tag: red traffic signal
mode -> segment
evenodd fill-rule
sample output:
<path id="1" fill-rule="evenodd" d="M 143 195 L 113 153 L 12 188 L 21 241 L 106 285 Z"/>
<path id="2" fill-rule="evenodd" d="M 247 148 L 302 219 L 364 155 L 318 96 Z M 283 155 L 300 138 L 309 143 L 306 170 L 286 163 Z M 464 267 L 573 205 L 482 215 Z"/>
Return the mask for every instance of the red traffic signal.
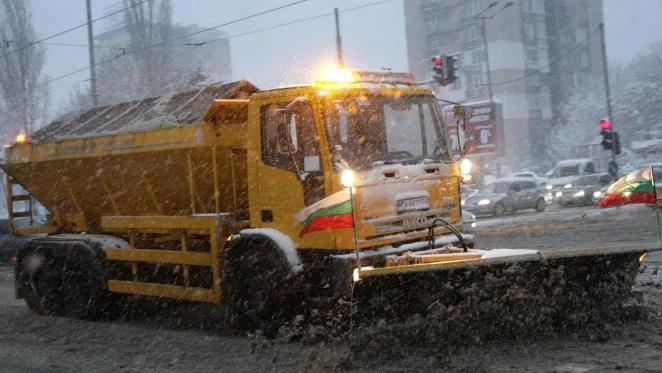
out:
<path id="1" fill-rule="evenodd" d="M 599 121 L 599 125 L 602 130 L 611 130 L 612 126 L 610 120 L 608 119 L 602 119 Z"/>
<path id="2" fill-rule="evenodd" d="M 433 61 L 434 65 L 442 65 L 443 61 L 440 57 L 436 56 L 432 58 L 432 63 Z"/>

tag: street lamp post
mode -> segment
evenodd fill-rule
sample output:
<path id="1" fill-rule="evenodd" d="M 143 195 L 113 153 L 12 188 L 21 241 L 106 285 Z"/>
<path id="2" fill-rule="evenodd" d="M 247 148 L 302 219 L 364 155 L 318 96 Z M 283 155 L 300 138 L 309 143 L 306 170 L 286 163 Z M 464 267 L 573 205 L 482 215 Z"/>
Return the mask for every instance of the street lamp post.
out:
<path id="1" fill-rule="evenodd" d="M 485 54 L 486 68 L 488 84 L 487 83 L 490 105 L 493 109 L 493 95 L 491 75 L 489 57 L 489 52 L 488 48 L 486 31 L 485 20 L 494 18 L 498 14 L 509 7 L 513 5 L 512 1 L 507 2 L 502 8 L 495 12 L 490 15 L 482 15 L 487 11 L 497 6 L 499 1 L 494 1 L 489 4 L 485 9 L 474 16 L 476 18 L 481 20 L 481 31 L 482 35 Z M 497 157 L 496 165 L 496 169 L 497 177 L 501 177 L 500 162 Z M 502 146 L 500 138 L 499 144 Z M 499 130 L 497 134 L 498 137 Z"/>

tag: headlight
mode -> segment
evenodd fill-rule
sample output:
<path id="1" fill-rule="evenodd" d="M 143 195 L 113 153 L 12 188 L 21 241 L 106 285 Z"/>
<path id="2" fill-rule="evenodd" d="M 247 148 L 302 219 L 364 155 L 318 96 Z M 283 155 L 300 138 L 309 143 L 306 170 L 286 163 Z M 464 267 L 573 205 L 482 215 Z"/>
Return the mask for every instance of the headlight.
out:
<path id="1" fill-rule="evenodd" d="M 596 191 L 593 193 L 593 197 L 598 198 L 599 198 L 604 194 L 600 191 Z"/>
<path id="2" fill-rule="evenodd" d="M 464 175 L 470 174 L 472 166 L 472 164 L 470 160 L 465 158 L 461 161 L 460 166 L 461 173 Z"/>
<path id="3" fill-rule="evenodd" d="M 478 205 L 488 205 L 492 202 L 488 199 L 483 199 L 478 202 Z"/>
<path id="4" fill-rule="evenodd" d="M 461 206 L 464 206 L 465 204 L 465 200 L 461 200 Z"/>
<path id="5" fill-rule="evenodd" d="M 349 169 L 346 169 L 342 172 L 341 177 L 341 184 L 345 187 L 352 187 L 354 183 L 355 179 L 355 175 L 353 171 Z"/>
<path id="6" fill-rule="evenodd" d="M 553 186 L 551 185 L 547 185 L 544 187 L 548 190 L 551 190 Z"/>
<path id="7" fill-rule="evenodd" d="M 566 188 L 571 188 L 572 186 L 572 184 L 567 184 L 563 187 L 565 188 L 568 189 Z"/>
<path id="8" fill-rule="evenodd" d="M 581 190 L 577 192 L 572 195 L 576 197 L 581 197 L 585 195 L 585 191 L 583 190 Z"/>
<path id="9" fill-rule="evenodd" d="M 562 196 L 562 192 L 556 192 L 555 196 L 557 197 L 561 197 Z"/>

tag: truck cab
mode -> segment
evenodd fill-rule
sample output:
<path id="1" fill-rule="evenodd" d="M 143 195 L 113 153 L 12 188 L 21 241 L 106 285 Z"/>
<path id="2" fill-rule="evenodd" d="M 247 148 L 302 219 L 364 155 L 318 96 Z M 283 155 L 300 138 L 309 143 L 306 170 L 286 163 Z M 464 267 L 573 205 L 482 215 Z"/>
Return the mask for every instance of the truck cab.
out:
<path id="1" fill-rule="evenodd" d="M 249 141 L 248 159 L 260 159 L 254 165 L 254 172 L 249 172 L 249 196 L 251 208 L 251 226 L 276 229 L 290 237 L 298 247 L 353 250 L 355 245 L 352 229 L 321 230 L 301 236 L 302 222 L 297 220 L 297 214 L 304 209 L 344 189 L 340 181 L 341 172 L 349 170 L 354 173 L 354 213 L 358 246 L 362 249 L 425 238 L 430 223 L 437 218 L 443 218 L 461 227 L 459 192 L 460 173 L 452 157 L 436 98 L 428 89 L 417 87 L 411 74 L 369 73 L 341 70 L 321 76 L 315 84 L 260 92 L 253 95 L 249 107 L 249 138 L 262 141 Z M 440 226 L 435 233 L 449 230 Z"/>

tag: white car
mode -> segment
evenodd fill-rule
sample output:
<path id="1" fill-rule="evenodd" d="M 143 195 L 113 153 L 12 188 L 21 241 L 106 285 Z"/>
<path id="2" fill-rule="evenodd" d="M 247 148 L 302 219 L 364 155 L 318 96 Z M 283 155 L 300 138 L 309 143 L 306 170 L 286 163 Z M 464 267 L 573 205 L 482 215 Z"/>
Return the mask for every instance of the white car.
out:
<path id="1" fill-rule="evenodd" d="M 533 179 L 535 180 L 537 185 L 544 188 L 545 187 L 547 182 L 547 178 L 542 176 L 537 175 L 535 172 L 529 171 L 521 171 L 523 172 L 519 172 L 511 174 L 511 177 L 516 177 Z"/>

